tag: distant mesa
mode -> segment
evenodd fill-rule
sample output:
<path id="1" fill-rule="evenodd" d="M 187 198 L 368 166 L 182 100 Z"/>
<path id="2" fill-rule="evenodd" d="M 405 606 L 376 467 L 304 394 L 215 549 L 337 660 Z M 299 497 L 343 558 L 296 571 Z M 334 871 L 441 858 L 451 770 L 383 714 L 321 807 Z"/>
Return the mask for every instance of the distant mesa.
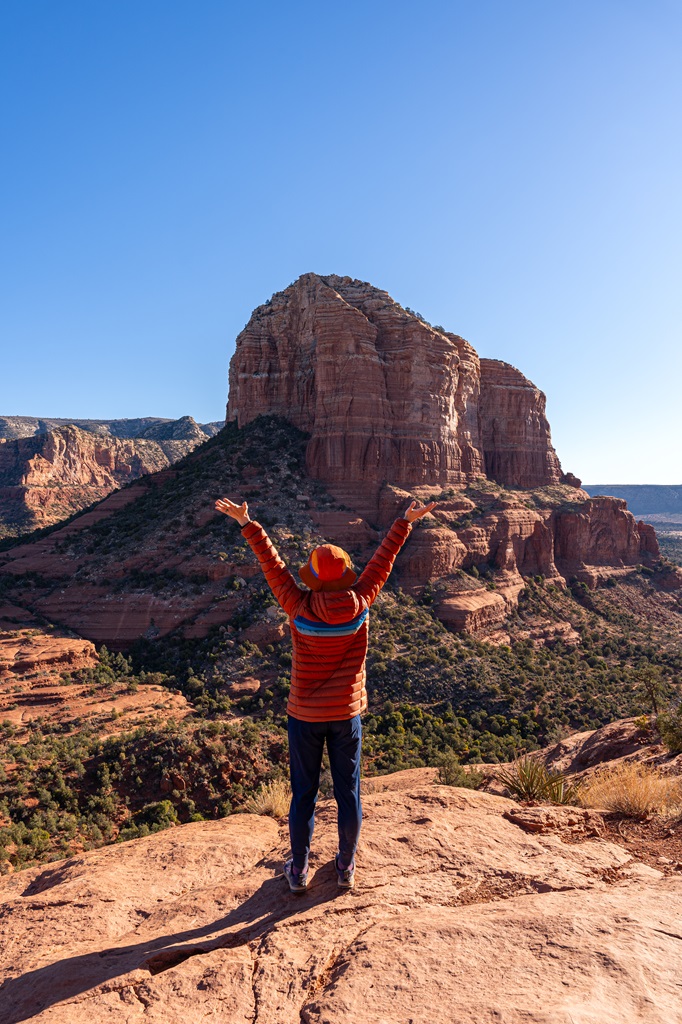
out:
<path id="1" fill-rule="evenodd" d="M 54 524 L 99 501 L 113 491 L 145 475 L 167 468 L 217 432 L 222 423 L 199 425 L 189 415 L 176 420 L 145 418 L 136 420 L 80 421 L 50 420 L 27 417 L 0 417 L 0 537 L 16 535 Z"/>

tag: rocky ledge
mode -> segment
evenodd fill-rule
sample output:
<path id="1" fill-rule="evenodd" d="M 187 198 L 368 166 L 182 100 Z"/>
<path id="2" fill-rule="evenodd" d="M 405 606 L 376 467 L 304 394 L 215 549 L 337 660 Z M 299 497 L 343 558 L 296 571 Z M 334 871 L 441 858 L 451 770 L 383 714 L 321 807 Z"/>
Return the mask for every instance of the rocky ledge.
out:
<path id="1" fill-rule="evenodd" d="M 530 832 L 509 813 L 519 806 L 501 796 L 425 784 L 427 769 L 382 778 L 365 800 L 366 815 L 355 891 L 338 892 L 332 866 L 335 843 L 334 806 L 321 803 L 308 893 L 290 895 L 280 872 L 286 849 L 286 828 L 270 818 L 243 815 L 178 827 L 150 837 L 5 877 L 0 882 L 0 1001 L 3 1024 L 27 1021 L 72 1024 L 81 1021 L 192 1023 L 208 1019 L 265 1024 L 383 1024 L 387 1022 L 561 1024 L 574 1022 L 676 1024 L 682 1021 L 682 987 L 678 972 L 682 879 L 640 864 L 621 846 L 587 835 L 580 812 L 574 817 L 581 833 L 565 843 L 544 819 L 542 831 Z M 563 838 L 573 818 L 556 809 Z"/>

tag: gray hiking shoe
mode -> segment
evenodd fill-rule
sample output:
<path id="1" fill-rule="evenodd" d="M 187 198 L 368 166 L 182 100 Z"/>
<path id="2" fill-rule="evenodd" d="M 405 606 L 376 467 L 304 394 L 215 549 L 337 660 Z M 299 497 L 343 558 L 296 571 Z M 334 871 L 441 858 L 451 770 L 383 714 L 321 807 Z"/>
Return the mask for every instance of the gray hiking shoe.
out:
<path id="1" fill-rule="evenodd" d="M 301 874 L 293 872 L 293 859 L 288 859 L 284 865 L 284 874 L 288 882 L 290 890 L 295 893 L 305 892 L 308 884 L 308 872 Z"/>
<path id="2" fill-rule="evenodd" d="M 355 866 L 354 861 L 348 868 L 342 869 L 339 866 L 339 855 L 338 852 L 335 856 L 335 865 L 337 876 L 337 885 L 341 888 L 350 889 L 354 887 L 354 882 Z"/>

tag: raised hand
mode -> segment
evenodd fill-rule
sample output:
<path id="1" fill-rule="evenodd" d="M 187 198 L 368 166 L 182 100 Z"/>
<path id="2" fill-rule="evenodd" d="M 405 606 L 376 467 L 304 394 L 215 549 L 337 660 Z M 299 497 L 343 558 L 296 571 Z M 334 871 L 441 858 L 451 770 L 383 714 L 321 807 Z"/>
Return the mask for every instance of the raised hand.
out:
<path id="1" fill-rule="evenodd" d="M 431 502 L 423 506 L 418 506 L 416 501 L 412 501 L 410 505 L 404 514 L 404 518 L 411 523 L 429 513 L 432 509 L 436 507 L 436 502 Z"/>
<path id="2" fill-rule="evenodd" d="M 236 520 L 240 526 L 244 526 L 250 521 L 247 504 L 245 500 L 240 507 L 227 498 L 221 498 L 216 501 L 215 506 L 216 510 Z"/>

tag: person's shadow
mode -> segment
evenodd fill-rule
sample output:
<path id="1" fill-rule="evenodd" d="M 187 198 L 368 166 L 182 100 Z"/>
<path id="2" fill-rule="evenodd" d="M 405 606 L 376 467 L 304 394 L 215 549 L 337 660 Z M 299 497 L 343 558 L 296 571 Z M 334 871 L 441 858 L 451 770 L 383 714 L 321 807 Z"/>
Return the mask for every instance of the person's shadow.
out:
<path id="1" fill-rule="evenodd" d="M 309 890 L 302 894 L 292 894 L 287 890 L 282 876 L 268 879 L 246 900 L 223 918 L 198 928 L 171 935 L 158 936 L 145 942 L 95 951 L 63 959 L 5 981 L 0 987 L 0 1024 L 20 1024 L 57 1003 L 67 1000 L 136 969 L 148 970 L 151 976 L 160 973 L 196 955 L 217 949 L 238 947 L 265 935 L 279 922 L 334 898 L 345 890 L 338 890 L 333 866 L 325 866 L 316 872 Z"/>

